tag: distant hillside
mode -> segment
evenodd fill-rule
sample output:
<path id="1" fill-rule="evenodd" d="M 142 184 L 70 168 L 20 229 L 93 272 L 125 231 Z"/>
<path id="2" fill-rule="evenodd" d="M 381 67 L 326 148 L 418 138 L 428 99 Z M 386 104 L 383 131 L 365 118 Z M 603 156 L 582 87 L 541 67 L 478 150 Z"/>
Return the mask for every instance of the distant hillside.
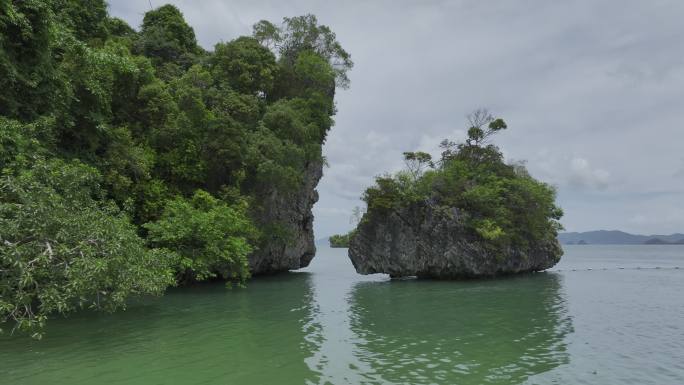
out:
<path id="1" fill-rule="evenodd" d="M 559 233 L 558 238 L 562 244 L 684 244 L 684 234 L 678 233 L 667 235 L 637 235 L 615 230 L 612 231 L 602 230 L 597 231 L 581 232 L 571 232 Z M 329 237 L 315 239 L 316 246 L 329 246 Z"/>
<path id="2" fill-rule="evenodd" d="M 610 231 L 604 230 L 581 232 L 572 232 L 562 233 L 558 235 L 559 241 L 563 244 L 654 244 L 679 244 L 684 243 L 684 234 L 678 233 L 667 235 L 637 235 L 615 230 Z"/>
<path id="3" fill-rule="evenodd" d="M 664 240 L 660 238 L 651 238 L 644 242 L 644 244 L 657 245 L 667 245 L 684 244 L 684 239 L 681 239 L 677 241 L 671 241 L 669 242 Z"/>

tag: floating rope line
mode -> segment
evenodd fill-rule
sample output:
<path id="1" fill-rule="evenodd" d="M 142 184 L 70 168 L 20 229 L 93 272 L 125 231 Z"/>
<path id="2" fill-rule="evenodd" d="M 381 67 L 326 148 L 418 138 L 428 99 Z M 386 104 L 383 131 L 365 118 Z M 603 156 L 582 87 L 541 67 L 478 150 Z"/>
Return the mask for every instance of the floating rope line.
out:
<path id="1" fill-rule="evenodd" d="M 572 269 L 550 269 L 546 271 L 553 272 L 565 272 L 574 271 L 572 272 L 581 271 L 595 271 L 593 270 L 602 271 L 629 270 L 676 270 L 683 269 L 679 266 L 669 267 L 663 267 L 658 266 L 654 267 L 628 267 L 606 268 L 594 268 Z"/>

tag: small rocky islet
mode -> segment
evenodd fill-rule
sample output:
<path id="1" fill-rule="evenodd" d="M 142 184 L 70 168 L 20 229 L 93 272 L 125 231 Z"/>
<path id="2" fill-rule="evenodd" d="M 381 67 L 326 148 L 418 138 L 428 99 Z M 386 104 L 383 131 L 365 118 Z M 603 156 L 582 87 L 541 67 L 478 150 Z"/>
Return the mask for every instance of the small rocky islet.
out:
<path id="1" fill-rule="evenodd" d="M 485 277 L 545 270 L 552 267 L 560 261 L 562 250 L 556 239 L 547 239 L 539 242 L 530 250 L 523 252 L 513 247 L 506 248 L 503 252 L 492 252 L 481 240 L 469 235 L 463 220 L 463 216 L 457 209 L 443 210 L 424 204 L 417 204 L 380 217 L 376 217 L 360 224 L 358 234 L 351 241 L 348 254 L 357 272 L 361 274 L 386 273 L 393 277 L 415 276 L 428 278 L 451 279 Z"/>
<path id="2" fill-rule="evenodd" d="M 488 277 L 545 270 L 558 263 L 563 252 L 557 238 L 562 210 L 555 205 L 555 191 L 553 187 L 532 178 L 522 164 L 506 164 L 498 147 L 487 143 L 488 137 L 508 127 L 502 119 L 494 119 L 487 111 L 478 111 L 471 115 L 467 141 L 459 144 L 444 140 L 441 145 L 444 152 L 436 163 L 428 153 L 404 152 L 407 169 L 396 174 L 377 177 L 375 185 L 367 189 L 362 198 L 368 207 L 350 240 L 348 255 L 359 274 L 387 273 L 392 277 L 416 276 L 423 278 L 454 279 Z"/>

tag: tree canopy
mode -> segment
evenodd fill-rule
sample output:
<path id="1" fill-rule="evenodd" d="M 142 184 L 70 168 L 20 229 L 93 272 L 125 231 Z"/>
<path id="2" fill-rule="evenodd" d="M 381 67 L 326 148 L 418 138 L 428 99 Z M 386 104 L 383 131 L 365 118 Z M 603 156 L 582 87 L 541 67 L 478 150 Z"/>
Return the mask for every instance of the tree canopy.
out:
<path id="1" fill-rule="evenodd" d="M 41 1 L 12 0 L 0 2 L 0 166 L 0 302 L 0 324 L 39 336 L 47 318 L 54 313 L 65 313 L 86 306 L 110 311 L 123 306 L 130 295 L 162 293 L 167 286 L 217 278 L 242 286 L 250 275 L 248 257 L 264 239 L 264 230 L 278 225 L 259 220 L 260 198 L 268 190 L 287 194 L 301 186 L 303 172 L 309 162 L 322 162 L 321 147 L 333 122 L 335 79 L 347 86 L 346 73 L 352 62 L 329 28 L 318 24 L 313 15 L 285 19 L 283 26 L 270 30 L 268 21 L 257 23 L 255 35 L 216 44 L 213 51 L 204 51 L 178 8 L 169 4 L 147 12 L 138 32 L 119 19 L 109 17 L 104 1 L 53 0 Z"/>
<path id="2" fill-rule="evenodd" d="M 270 22 L 263 20 L 253 26 L 253 36 L 265 45 L 276 49 L 282 61 L 292 66 L 299 60 L 301 52 L 310 52 L 330 64 L 338 86 L 345 89 L 349 84 L 348 71 L 354 66 L 350 54 L 345 51 L 337 40 L 334 32 L 327 26 L 318 24 L 317 18 L 311 14 L 297 17 L 285 18 L 281 26 L 277 26 Z"/>

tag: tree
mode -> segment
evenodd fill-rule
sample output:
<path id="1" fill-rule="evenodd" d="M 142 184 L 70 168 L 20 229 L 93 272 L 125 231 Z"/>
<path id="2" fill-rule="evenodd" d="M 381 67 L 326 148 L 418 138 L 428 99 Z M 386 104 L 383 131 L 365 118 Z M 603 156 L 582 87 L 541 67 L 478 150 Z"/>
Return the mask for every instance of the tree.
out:
<path id="1" fill-rule="evenodd" d="M 137 44 L 137 50 L 146 56 L 151 58 L 158 67 L 171 64 L 176 65 L 183 69 L 189 68 L 196 60 L 201 51 L 197 43 L 194 31 L 185 21 L 179 9 L 172 5 L 168 4 L 148 12 L 144 16 L 139 40 Z"/>
<path id="2" fill-rule="evenodd" d="M 468 131 L 468 138 L 465 142 L 471 146 L 481 146 L 486 143 L 488 138 L 499 131 L 507 128 L 506 123 L 501 119 L 496 119 L 485 109 L 477 109 L 467 117 L 470 124 Z"/>
<path id="3" fill-rule="evenodd" d="M 33 167 L 19 171 L 17 175 L 5 172 L 0 183 L 0 226 L 3 230 L 0 236 L 0 322 L 14 321 L 14 329 L 31 333 L 38 338 L 50 313 L 66 314 L 79 308 L 91 308 L 108 311 L 123 307 L 130 296 L 141 294 L 161 294 L 173 281 L 170 259 L 164 252 L 147 249 L 126 216 L 113 204 L 92 198 L 104 194 L 99 188 L 100 177 L 96 170 L 77 161 L 39 160 Z"/>
<path id="4" fill-rule="evenodd" d="M 280 28 L 276 26 L 272 23 L 266 20 L 262 20 L 253 25 L 253 37 L 261 44 L 269 49 L 273 50 L 277 49 L 278 45 L 282 40 L 281 32 Z"/>
<path id="5" fill-rule="evenodd" d="M 112 18 L 107 18 L 107 29 L 111 36 L 116 37 L 131 37 L 136 35 L 136 31 L 132 28 L 123 20 L 119 18 L 114 17 Z"/>
<path id="6" fill-rule="evenodd" d="M 92 45 L 102 45 L 108 36 L 107 3 L 103 0 L 53 0 L 53 8 L 59 20 L 60 24 L 66 26 L 73 34 L 77 39 Z"/>
<path id="7" fill-rule="evenodd" d="M 55 22 L 55 17 L 49 2 L 35 1 L 1 1 L 0 6 L 0 89 L 0 115 L 28 121 L 53 110 L 65 80 L 60 75 L 57 70 L 57 64 L 53 55 L 57 44 L 57 35 L 62 31 Z"/>
<path id="8" fill-rule="evenodd" d="M 258 95 L 267 95 L 272 89 L 277 69 L 274 55 L 266 48 L 260 44 L 257 39 L 248 37 L 241 37 L 228 43 L 218 43 L 215 47 L 214 53 L 209 60 L 213 77 L 216 81 L 240 93 Z"/>
<path id="9" fill-rule="evenodd" d="M 179 281 L 188 282 L 216 277 L 226 279 L 241 285 L 250 277 L 247 257 L 253 249 L 249 242 L 256 237 L 256 229 L 246 214 L 247 206 L 242 201 L 232 206 L 216 198 L 204 191 L 198 189 L 190 200 L 180 197 L 168 202 L 160 219 L 143 225 L 149 231 L 148 240 L 153 247 L 162 248 L 176 255 L 176 267 Z"/>
<path id="10" fill-rule="evenodd" d="M 349 84 L 347 73 L 353 66 L 353 62 L 349 53 L 345 51 L 337 40 L 334 32 L 327 26 L 318 24 L 317 18 L 311 14 L 283 19 L 282 25 L 278 27 L 268 21 L 261 21 L 254 25 L 253 34 L 256 39 L 267 47 L 274 47 L 280 55 L 280 59 L 287 65 L 291 67 L 295 65 L 300 53 L 310 51 L 319 56 L 330 64 L 335 75 L 336 85 L 341 88 L 347 88 Z"/>
<path id="11" fill-rule="evenodd" d="M 404 161 L 407 168 L 412 178 L 416 180 L 420 177 L 425 169 L 429 167 L 434 169 L 434 164 L 432 161 L 432 156 L 425 152 L 420 151 L 416 152 L 404 152 Z"/>

